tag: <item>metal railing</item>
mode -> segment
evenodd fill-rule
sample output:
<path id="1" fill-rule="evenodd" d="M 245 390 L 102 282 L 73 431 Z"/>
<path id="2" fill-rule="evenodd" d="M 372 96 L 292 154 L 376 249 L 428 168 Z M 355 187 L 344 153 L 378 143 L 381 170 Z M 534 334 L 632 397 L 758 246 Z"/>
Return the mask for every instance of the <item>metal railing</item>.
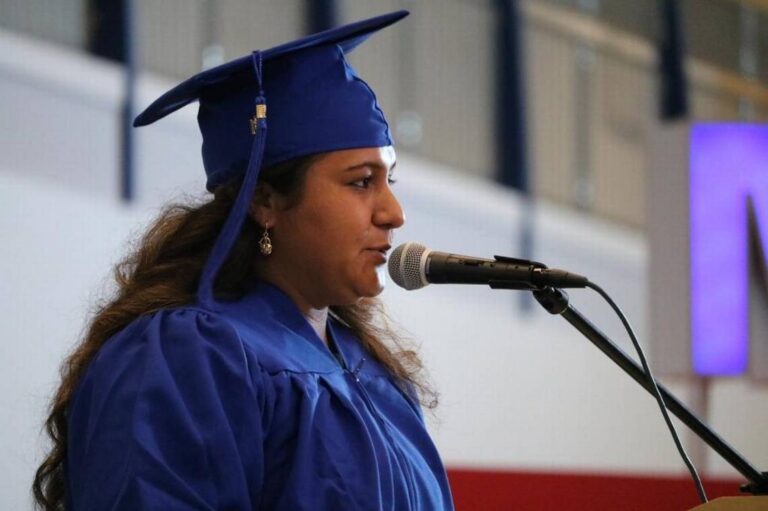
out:
<path id="1" fill-rule="evenodd" d="M 645 180 L 648 172 L 651 130 L 658 128 L 656 50 L 644 23 L 621 22 L 622 0 L 519 0 L 525 26 L 524 33 L 531 188 L 532 194 L 592 212 L 641 229 L 645 224 Z M 496 167 L 494 124 L 496 106 L 494 16 L 493 2 L 469 0 L 390 0 L 371 4 L 352 0 L 338 0 L 340 23 L 403 7 L 411 9 L 412 18 L 375 38 L 362 55 L 352 55 L 351 60 L 376 91 L 392 123 L 400 148 L 486 178 L 493 178 Z M 135 44 L 137 65 L 141 70 L 161 73 L 178 80 L 224 60 L 296 37 L 304 33 L 306 5 L 304 0 L 135 0 Z M 708 0 L 697 4 L 700 8 L 725 9 L 741 35 L 740 58 L 727 69 L 693 57 L 688 62 L 692 118 L 698 119 L 767 119 L 768 89 L 759 81 L 764 71 L 757 19 L 766 16 L 753 5 L 727 0 Z M 29 34 L 60 44 L 85 50 L 88 45 L 89 14 L 86 0 L 0 0 L 0 27 Z M 656 1 L 632 2 L 634 11 L 651 20 Z M 689 40 L 700 41 L 699 34 L 689 34 Z M 691 12 L 690 1 L 682 3 Z"/>

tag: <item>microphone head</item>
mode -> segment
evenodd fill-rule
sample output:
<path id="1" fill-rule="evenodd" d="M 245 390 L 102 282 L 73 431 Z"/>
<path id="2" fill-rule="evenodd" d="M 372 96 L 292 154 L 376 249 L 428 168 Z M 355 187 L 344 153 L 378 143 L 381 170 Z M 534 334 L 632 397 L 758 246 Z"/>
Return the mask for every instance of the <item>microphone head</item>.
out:
<path id="1" fill-rule="evenodd" d="M 392 280 L 399 286 L 409 290 L 414 290 L 424 287 L 429 284 L 426 276 L 425 269 L 427 257 L 430 252 L 425 246 L 415 242 L 407 242 L 394 249 L 389 258 L 388 265 L 389 274 Z"/>

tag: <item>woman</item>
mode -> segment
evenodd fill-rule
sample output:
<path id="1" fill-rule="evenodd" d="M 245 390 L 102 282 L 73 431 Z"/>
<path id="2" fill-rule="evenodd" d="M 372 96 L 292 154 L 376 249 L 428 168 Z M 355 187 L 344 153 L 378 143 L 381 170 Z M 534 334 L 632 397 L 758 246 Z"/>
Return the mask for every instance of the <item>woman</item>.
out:
<path id="1" fill-rule="evenodd" d="M 386 509 L 452 509 L 445 471 L 424 426 L 419 406 L 418 360 L 414 354 L 384 342 L 392 337 L 372 298 L 382 290 L 381 274 L 393 231 L 404 223 L 403 213 L 390 188 L 395 159 L 388 127 L 372 91 L 346 62 L 345 55 L 373 33 L 407 15 L 399 12 L 352 24 L 244 57 L 191 78 L 162 96 L 137 118 L 136 125 L 148 124 L 198 99 L 204 163 L 213 200 L 198 207 L 171 207 L 150 230 L 138 251 L 118 269 L 119 295 L 95 317 L 86 339 L 67 362 L 47 425 L 55 446 L 38 471 L 34 486 L 38 503 L 46 509 L 96 510 L 267 509 L 293 510 Z"/>

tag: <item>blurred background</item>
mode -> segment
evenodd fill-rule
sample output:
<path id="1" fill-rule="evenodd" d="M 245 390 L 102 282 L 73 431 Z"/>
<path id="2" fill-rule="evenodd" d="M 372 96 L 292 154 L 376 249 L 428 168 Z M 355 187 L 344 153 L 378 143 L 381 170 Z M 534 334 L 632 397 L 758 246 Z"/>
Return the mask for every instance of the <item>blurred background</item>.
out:
<path id="1" fill-rule="evenodd" d="M 763 375 L 746 370 L 726 375 L 696 373 L 690 365 L 686 259 L 660 282 L 650 272 L 659 241 L 686 251 L 687 128 L 697 122 L 762 123 L 768 115 L 768 0 L 0 0 L 0 339 L 0 508 L 32 509 L 29 487 L 47 444 L 41 428 L 61 360 L 81 336 L 92 309 L 110 293 L 111 269 L 165 202 L 204 196 L 194 105 L 140 131 L 127 128 L 131 118 L 169 87 L 204 68 L 326 28 L 405 7 L 412 16 L 378 35 L 351 56 L 351 63 L 375 91 L 392 127 L 400 156 L 398 190 L 409 219 L 396 241 L 417 240 L 435 249 L 487 257 L 498 254 L 536 259 L 586 275 L 603 286 L 627 312 L 665 384 L 759 468 L 768 471 L 768 389 Z M 393 314 L 419 346 L 442 403 L 427 419 L 448 468 L 458 509 L 688 509 L 697 503 L 696 494 L 653 400 L 565 322 L 544 312 L 525 294 L 476 288 L 436 287 L 409 293 L 392 287 L 382 295 Z M 742 477 L 679 424 L 679 430 L 712 495 L 737 493 Z M 593 293 L 573 291 L 571 301 L 627 351 L 632 350 L 620 323 Z M 682 297 L 657 314 L 657 294 Z M 755 298 L 749 317 L 766 316 L 765 301 Z M 751 337 L 753 345 L 768 346 L 767 328 Z M 768 290 L 765 280 L 753 279 L 757 289 Z"/>

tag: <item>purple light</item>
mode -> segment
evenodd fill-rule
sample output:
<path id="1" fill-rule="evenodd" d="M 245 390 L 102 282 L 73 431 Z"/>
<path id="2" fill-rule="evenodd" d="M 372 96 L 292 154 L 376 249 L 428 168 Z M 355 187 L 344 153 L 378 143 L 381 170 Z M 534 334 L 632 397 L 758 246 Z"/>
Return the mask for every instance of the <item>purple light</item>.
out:
<path id="1" fill-rule="evenodd" d="M 690 164 L 691 323 L 692 358 L 694 370 L 701 375 L 736 375 L 745 372 L 748 362 L 749 321 L 748 312 L 748 277 L 749 259 L 747 203 L 749 196 L 753 201 L 763 246 L 768 246 L 768 127 L 744 124 L 702 124 L 691 127 Z"/>

